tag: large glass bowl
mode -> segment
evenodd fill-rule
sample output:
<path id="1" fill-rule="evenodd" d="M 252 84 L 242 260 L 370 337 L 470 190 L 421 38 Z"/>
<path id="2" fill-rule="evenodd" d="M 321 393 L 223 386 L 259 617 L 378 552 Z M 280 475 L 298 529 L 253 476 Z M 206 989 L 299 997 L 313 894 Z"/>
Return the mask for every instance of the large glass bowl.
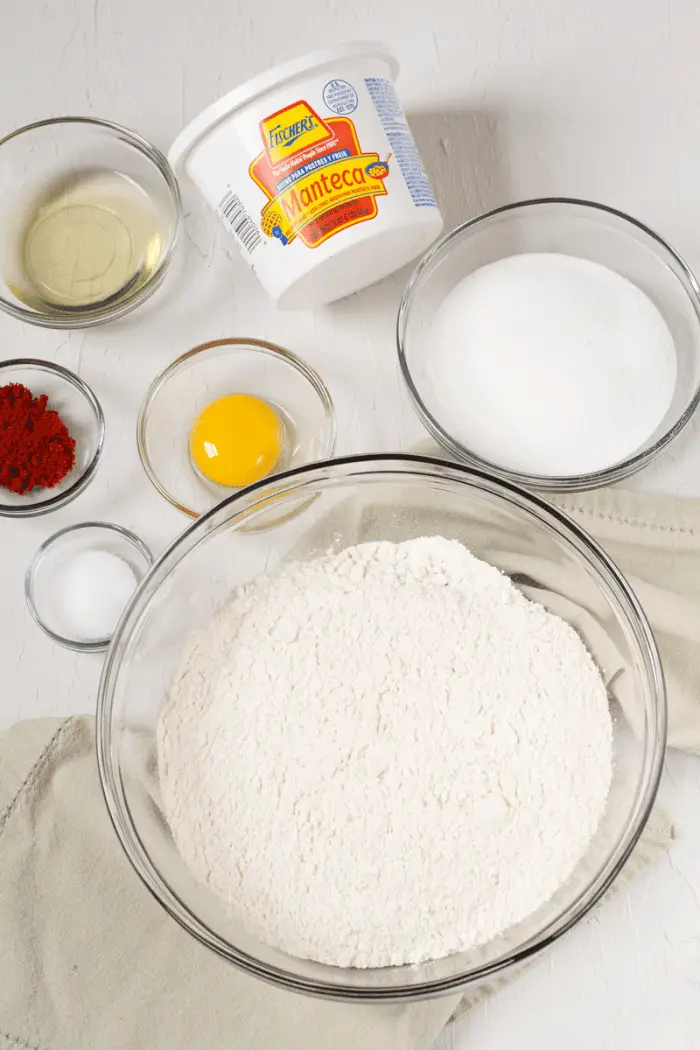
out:
<path id="1" fill-rule="evenodd" d="M 526 201 L 502 207 L 462 224 L 435 244 L 421 260 L 408 283 L 398 311 L 397 338 L 400 368 L 417 413 L 431 435 L 457 460 L 489 471 L 501 478 L 537 491 L 581 491 L 610 485 L 643 469 L 678 436 L 700 403 L 700 286 L 683 259 L 654 231 L 620 211 L 589 201 L 551 198 Z M 480 267 L 519 253 L 558 253 L 579 257 L 612 269 L 640 288 L 658 308 L 673 337 L 677 362 L 676 386 L 670 405 L 663 419 L 643 444 L 620 462 L 586 474 L 547 475 L 524 472 L 485 458 L 459 440 L 450 429 L 449 412 L 432 380 L 436 323 L 440 309 L 457 284 Z M 527 389 L 522 390 L 522 399 L 529 397 Z M 503 427 L 509 424 L 504 414 Z"/>
<path id="2" fill-rule="evenodd" d="M 617 877 L 645 824 L 657 790 L 666 740 L 666 710 L 663 677 L 652 633 L 634 594 L 602 550 L 572 520 L 537 497 L 474 470 L 417 456 L 355 457 L 297 469 L 242 490 L 199 519 L 159 559 L 136 592 L 116 632 L 106 659 L 97 706 L 98 765 L 109 812 L 125 851 L 143 881 L 172 917 L 204 944 L 245 971 L 291 990 L 334 999 L 364 1001 L 408 1001 L 458 991 L 510 969 L 541 951 L 580 920 Z M 292 957 L 257 940 L 229 915 L 223 901 L 193 878 L 174 846 L 161 806 L 154 737 L 161 704 L 189 634 L 209 619 L 233 588 L 284 562 L 371 540 L 402 541 L 432 533 L 464 541 L 474 553 L 502 569 L 524 592 L 575 624 L 608 683 L 615 744 L 615 771 L 605 816 L 589 850 L 563 888 L 533 915 L 486 945 L 433 962 L 371 970 L 334 967 Z M 263 532 L 265 517 L 286 512 L 279 527 Z"/>

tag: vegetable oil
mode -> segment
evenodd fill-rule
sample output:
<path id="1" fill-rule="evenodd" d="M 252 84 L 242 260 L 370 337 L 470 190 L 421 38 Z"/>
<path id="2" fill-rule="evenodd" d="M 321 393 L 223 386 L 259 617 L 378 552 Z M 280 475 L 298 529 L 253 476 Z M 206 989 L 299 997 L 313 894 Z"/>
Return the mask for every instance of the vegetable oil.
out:
<path id="1" fill-rule="evenodd" d="M 30 208 L 19 242 L 21 280 L 12 287 L 16 295 L 30 306 L 68 311 L 111 304 L 127 296 L 144 283 L 159 265 L 165 245 L 158 214 L 144 189 L 128 176 L 113 170 L 94 169 L 80 172 L 56 184 Z"/>

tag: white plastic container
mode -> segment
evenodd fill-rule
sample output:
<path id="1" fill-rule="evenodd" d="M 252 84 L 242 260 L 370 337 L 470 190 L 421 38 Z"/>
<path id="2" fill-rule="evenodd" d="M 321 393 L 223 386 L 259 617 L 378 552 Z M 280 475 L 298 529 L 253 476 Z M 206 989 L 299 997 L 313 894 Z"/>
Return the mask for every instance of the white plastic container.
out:
<path id="1" fill-rule="evenodd" d="M 310 307 L 341 298 L 384 277 L 422 253 L 441 232 L 443 222 L 413 138 L 392 86 L 399 65 L 384 44 L 362 42 L 345 44 L 285 63 L 247 82 L 206 109 L 181 132 L 170 150 L 169 159 L 178 174 L 186 173 L 221 217 L 271 298 L 283 308 Z"/>

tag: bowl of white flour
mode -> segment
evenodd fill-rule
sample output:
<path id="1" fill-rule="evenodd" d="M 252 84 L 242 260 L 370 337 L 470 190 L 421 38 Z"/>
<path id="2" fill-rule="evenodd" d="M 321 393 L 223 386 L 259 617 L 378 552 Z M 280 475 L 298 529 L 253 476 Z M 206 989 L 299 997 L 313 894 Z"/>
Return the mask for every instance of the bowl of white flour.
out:
<path id="1" fill-rule="evenodd" d="M 399 310 L 397 333 L 400 368 L 416 409 L 427 429 L 455 458 L 537 491 L 580 491 L 611 484 L 644 468 L 681 432 L 700 402 L 700 297 L 697 280 L 676 252 L 652 230 L 621 212 L 588 201 L 542 199 L 505 206 L 461 225 L 436 244 L 421 261 L 407 286 Z"/>
<path id="2" fill-rule="evenodd" d="M 613 882 L 641 833 L 656 793 L 665 743 L 665 693 L 654 639 L 634 595 L 609 559 L 578 526 L 537 498 L 477 471 L 417 456 L 354 457 L 292 471 L 239 493 L 199 520 L 164 554 L 136 593 L 107 656 L 98 703 L 98 761 L 107 804 L 122 845 L 138 873 L 167 911 L 191 934 L 240 968 L 294 991 L 339 999 L 398 1002 L 457 991 L 527 960 L 579 921 Z M 286 520 L 272 531 L 258 530 L 272 498 Z"/>

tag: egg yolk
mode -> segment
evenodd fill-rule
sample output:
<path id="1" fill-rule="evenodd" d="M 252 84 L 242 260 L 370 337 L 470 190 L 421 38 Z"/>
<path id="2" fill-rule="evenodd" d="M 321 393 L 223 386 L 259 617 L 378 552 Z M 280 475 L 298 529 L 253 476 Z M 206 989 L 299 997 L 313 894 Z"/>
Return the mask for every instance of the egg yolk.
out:
<path id="1" fill-rule="evenodd" d="M 239 487 L 251 484 L 269 474 L 279 460 L 283 442 L 283 426 L 278 416 L 268 403 L 257 397 L 245 394 L 231 394 L 219 398 L 207 405 L 196 418 L 190 433 L 190 454 L 195 466 L 204 476 L 221 485 L 229 487 Z"/>

